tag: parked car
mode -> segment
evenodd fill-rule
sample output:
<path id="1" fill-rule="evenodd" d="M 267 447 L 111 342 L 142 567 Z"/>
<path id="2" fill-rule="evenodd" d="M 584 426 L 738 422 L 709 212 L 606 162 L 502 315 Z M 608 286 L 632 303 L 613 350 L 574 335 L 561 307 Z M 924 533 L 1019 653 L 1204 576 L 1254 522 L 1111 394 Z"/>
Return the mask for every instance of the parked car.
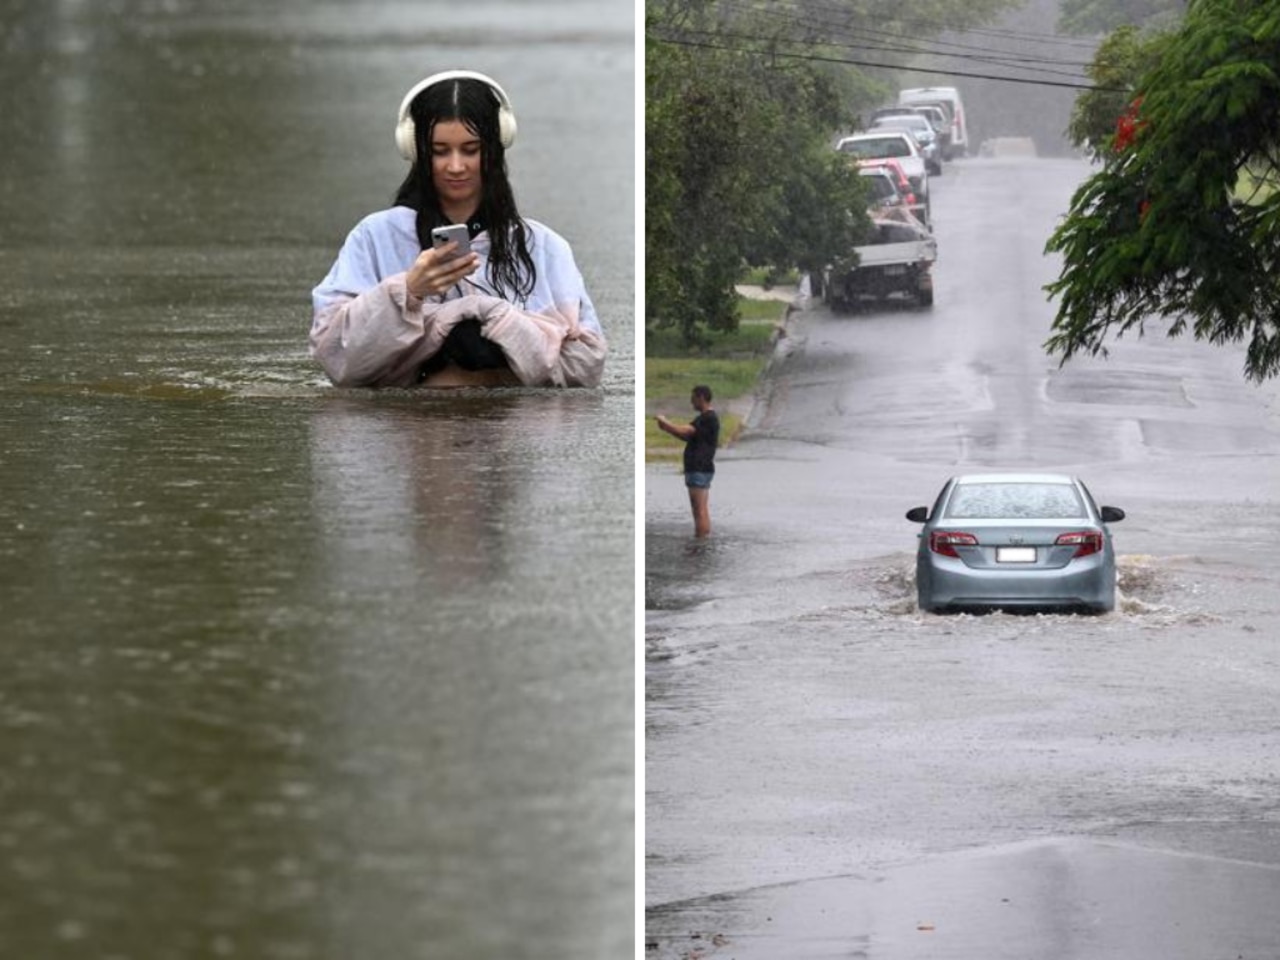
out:
<path id="1" fill-rule="evenodd" d="M 860 167 L 858 172 L 868 190 L 868 215 L 873 218 L 895 208 L 905 208 L 906 202 L 896 177 L 891 171 L 883 167 Z"/>
<path id="2" fill-rule="evenodd" d="M 1124 511 L 1110 506 L 1098 507 L 1084 484 L 1077 478 L 1056 474 L 1008 473 L 955 476 L 946 482 L 932 509 L 916 507 L 906 513 L 907 519 L 924 525 L 918 544 L 916 569 L 918 603 L 925 612 L 965 609 L 1075 609 L 1094 612 L 1109 612 L 1115 607 L 1116 567 L 1111 535 L 1107 525 L 1124 519 Z"/>
<path id="3" fill-rule="evenodd" d="M 838 142 L 836 150 L 851 155 L 856 161 L 891 158 L 899 160 L 920 203 L 928 203 L 928 174 L 925 161 L 914 138 L 904 131 L 880 131 L 862 133 L 843 138 Z"/>
<path id="4" fill-rule="evenodd" d="M 906 109 L 923 116 L 930 122 L 938 137 L 939 150 L 943 160 L 952 160 L 953 152 L 951 144 L 951 126 L 949 110 L 941 103 L 918 104 Z"/>
<path id="5" fill-rule="evenodd" d="M 942 175 L 942 158 L 936 131 L 927 118 L 915 113 L 906 115 L 892 115 L 879 118 L 874 121 L 871 130 L 902 130 L 910 134 L 916 141 L 924 158 L 927 170 L 932 175 Z"/>
<path id="6" fill-rule="evenodd" d="M 903 196 L 905 207 L 914 218 L 927 227 L 931 226 L 931 209 L 927 199 L 922 200 L 916 196 L 914 189 L 899 160 L 894 158 L 858 160 L 858 166 L 862 169 L 881 169 L 889 173 L 894 180 L 899 192 Z"/>
<path id="7" fill-rule="evenodd" d="M 969 142 L 967 119 L 959 90 L 954 87 L 927 87 L 899 90 L 898 105 L 911 106 L 926 104 L 942 104 L 950 112 L 951 148 L 953 155 L 963 155 L 968 152 Z"/>
<path id="8" fill-rule="evenodd" d="M 900 105 L 878 108 L 872 112 L 870 120 L 873 125 L 877 120 L 885 116 L 894 116 L 909 115 L 914 112 L 914 107 Z"/>
<path id="9" fill-rule="evenodd" d="M 932 235 L 913 217 L 903 219 L 873 218 L 871 234 L 865 243 L 854 248 L 853 257 L 828 266 L 823 273 L 822 290 L 827 303 L 838 313 L 853 309 L 866 300 L 882 300 L 902 294 L 919 307 L 930 307 L 933 303 L 933 285 L 931 269 L 937 255 L 937 244 Z"/>

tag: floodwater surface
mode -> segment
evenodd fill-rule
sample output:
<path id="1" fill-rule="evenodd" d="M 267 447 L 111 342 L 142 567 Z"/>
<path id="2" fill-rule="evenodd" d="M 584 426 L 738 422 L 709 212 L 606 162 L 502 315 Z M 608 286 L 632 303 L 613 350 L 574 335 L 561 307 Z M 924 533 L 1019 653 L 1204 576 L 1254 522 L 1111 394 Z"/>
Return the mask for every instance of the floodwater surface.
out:
<path id="1" fill-rule="evenodd" d="M 626 3 L 215 3 L 190 0 L 40 3 L 0 0 L 0 335 L 0 623 L 6 660 L 0 684 L 0 956 L 37 958 L 247 958 L 588 957 L 630 955 L 634 939 L 633 5 Z M 332 388 L 306 355 L 311 293 L 357 219 L 388 204 L 405 171 L 391 136 L 401 95 L 423 75 L 461 65 L 495 74 L 515 102 L 521 138 L 507 157 L 521 210 L 569 238 L 611 345 L 600 390 L 343 391 Z"/>

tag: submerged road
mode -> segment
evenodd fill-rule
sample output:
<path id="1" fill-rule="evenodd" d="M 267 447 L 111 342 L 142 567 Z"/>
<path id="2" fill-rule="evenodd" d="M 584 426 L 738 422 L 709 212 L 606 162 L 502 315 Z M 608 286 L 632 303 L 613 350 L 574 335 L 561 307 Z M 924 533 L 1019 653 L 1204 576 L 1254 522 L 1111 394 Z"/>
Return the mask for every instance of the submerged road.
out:
<path id="1" fill-rule="evenodd" d="M 635 423 L 634 326 L 635 8 L 631 0 L 442 4 L 353 0 L 113 0 L 109 2 L 0 2 L 0 414 L 0 956 L 8 960 L 584 960 L 632 955 L 635 942 Z M 513 98 L 521 133 L 507 160 L 521 212 L 568 238 L 611 345 L 600 389 L 339 390 L 307 355 L 312 293 L 358 220 L 389 205 L 408 170 L 393 141 L 397 109 L 406 90 L 429 74 L 457 66 L 490 73 Z"/>
<path id="2" fill-rule="evenodd" d="M 1280 389 L 1244 382 L 1240 350 L 1165 338 L 1160 328 L 1116 343 L 1109 358 L 1080 358 L 1061 368 L 1041 350 L 1054 312 L 1041 289 L 1059 270 L 1042 248 L 1088 166 L 1072 160 L 982 158 L 950 164 L 933 193 L 939 257 L 933 310 L 881 308 L 837 317 L 816 302 L 797 315 L 746 438 L 722 452 L 712 497 L 713 539 L 694 543 L 683 486 L 670 466 L 649 467 L 646 488 L 646 886 L 649 957 L 1280 957 L 1280 708 Z M 1128 512 L 1114 528 L 1122 588 L 1117 612 L 1106 616 L 922 616 L 914 606 L 913 557 L 917 529 L 902 514 L 929 502 L 952 473 L 1021 468 L 1080 474 L 1098 499 Z"/>

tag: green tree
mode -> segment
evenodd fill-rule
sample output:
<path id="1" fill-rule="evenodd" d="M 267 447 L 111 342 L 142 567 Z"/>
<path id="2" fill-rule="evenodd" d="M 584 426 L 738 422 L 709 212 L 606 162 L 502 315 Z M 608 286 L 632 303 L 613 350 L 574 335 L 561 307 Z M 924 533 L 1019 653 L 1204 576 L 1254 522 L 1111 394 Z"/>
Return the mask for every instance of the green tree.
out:
<path id="1" fill-rule="evenodd" d="M 731 327 L 736 321 L 736 302 L 732 297 L 734 279 L 740 269 L 741 256 L 733 229 L 742 210 L 733 206 L 740 151 L 736 115 L 739 92 L 721 73 L 707 70 L 695 75 L 685 51 L 648 44 L 646 51 L 646 318 L 664 324 L 679 320 L 687 341 L 696 339 L 699 324 L 715 328 Z M 724 228 L 723 242 L 716 242 L 716 234 Z"/>
<path id="2" fill-rule="evenodd" d="M 885 99 L 890 88 L 842 61 L 866 53 L 868 27 L 874 36 L 898 33 L 911 42 L 922 37 L 922 23 L 935 32 L 973 27 L 1020 0 L 898 0 L 889 6 L 874 0 L 792 0 L 784 5 L 766 0 L 646 0 L 646 323 L 679 324 L 687 342 L 699 340 L 702 329 L 731 329 L 737 324 L 735 283 L 744 265 L 812 271 L 846 257 L 868 230 L 863 185 L 854 167 L 832 150 L 835 132 L 855 128 L 858 112 Z"/>
<path id="3" fill-rule="evenodd" d="M 1061 0 L 1059 26 L 1063 32 L 1085 35 L 1103 33 L 1125 26 L 1164 28 L 1175 24 L 1186 9 L 1186 0 Z"/>
<path id="4" fill-rule="evenodd" d="M 1094 160 L 1105 160 L 1112 151 L 1117 124 L 1130 108 L 1139 78 L 1157 65 L 1168 33 L 1144 34 L 1135 26 L 1122 26 L 1109 35 L 1099 47 L 1087 72 L 1094 89 L 1085 92 L 1076 99 L 1067 133 L 1069 139 L 1077 146 L 1087 151 Z"/>
<path id="5" fill-rule="evenodd" d="M 687 342 L 697 341 L 701 329 L 734 329 L 738 318 L 734 284 L 745 265 L 811 270 L 847 251 L 860 237 L 865 224 L 865 193 L 855 170 L 831 149 L 830 132 L 840 124 L 840 100 L 829 77 L 806 64 L 774 65 L 756 49 L 710 49 L 653 41 L 646 44 L 646 322 L 680 325 Z"/>
<path id="6" fill-rule="evenodd" d="M 1060 278 L 1045 288 L 1061 301 L 1046 348 L 1066 361 L 1080 351 L 1105 354 L 1106 337 L 1136 329 L 1140 336 L 1147 323 L 1159 317 L 1172 337 L 1191 329 L 1196 339 L 1218 344 L 1247 341 L 1245 376 L 1258 382 L 1280 372 L 1280 192 L 1274 189 L 1280 166 L 1280 4 L 1259 4 L 1250 0 L 1193 0 L 1183 24 L 1162 43 L 1160 60 L 1136 84 L 1140 100 L 1128 132 L 1099 171 L 1083 183 L 1073 197 L 1069 212 L 1046 246 L 1064 257 Z"/>

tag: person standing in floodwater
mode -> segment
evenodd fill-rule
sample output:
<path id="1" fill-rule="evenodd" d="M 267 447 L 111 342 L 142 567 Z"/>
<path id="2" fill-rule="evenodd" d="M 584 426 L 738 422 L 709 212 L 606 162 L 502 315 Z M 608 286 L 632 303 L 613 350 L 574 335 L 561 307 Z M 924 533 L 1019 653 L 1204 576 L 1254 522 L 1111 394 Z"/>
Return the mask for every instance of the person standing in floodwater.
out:
<path id="1" fill-rule="evenodd" d="M 690 424 L 676 424 L 660 414 L 656 418 L 657 425 L 665 432 L 686 442 L 683 459 L 684 474 L 694 521 L 696 538 L 704 538 L 710 535 L 709 493 L 715 470 L 714 458 L 718 443 L 720 425 L 718 415 L 712 405 L 712 391 L 707 385 L 696 385 L 691 392 L 691 404 L 698 414 Z"/>
<path id="2" fill-rule="evenodd" d="M 336 385 L 385 387 L 482 385 L 594 386 L 600 383 L 607 346 L 603 331 L 567 241 L 543 224 L 520 217 L 506 169 L 505 153 L 515 140 L 516 122 L 510 99 L 493 79 L 473 71 L 453 70 L 429 76 L 409 90 L 401 103 L 394 139 L 411 167 L 390 208 L 367 216 L 352 230 L 327 276 L 314 291 L 310 351 Z M 471 249 L 462 253 L 459 240 L 437 245 L 432 230 L 456 225 Z"/>

